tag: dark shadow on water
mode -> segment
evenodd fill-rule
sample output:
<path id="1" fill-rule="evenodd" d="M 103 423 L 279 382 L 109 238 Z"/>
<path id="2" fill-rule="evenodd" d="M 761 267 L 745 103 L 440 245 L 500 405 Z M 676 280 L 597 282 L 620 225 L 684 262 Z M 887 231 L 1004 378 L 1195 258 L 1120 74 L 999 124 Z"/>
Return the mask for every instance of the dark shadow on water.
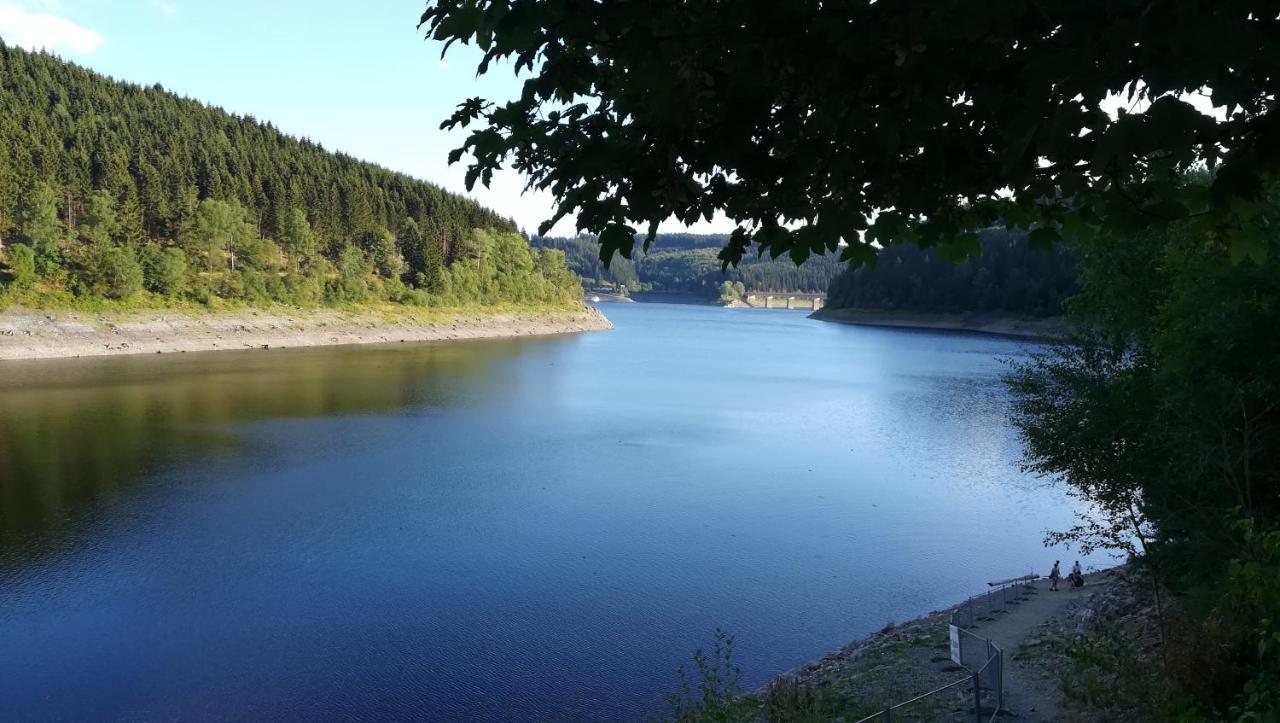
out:
<path id="1" fill-rule="evenodd" d="M 258 420 L 397 413 L 413 409 L 437 409 L 470 403 L 501 391 L 501 365 L 553 339 L 512 339 L 386 346 L 231 352 L 4 363 L 0 368 L 0 568 L 5 566 L 7 548 L 54 533 L 129 490 L 169 461 L 197 449 L 232 454 L 243 441 L 229 429 Z M 57 546 L 50 539 L 38 546 Z"/>

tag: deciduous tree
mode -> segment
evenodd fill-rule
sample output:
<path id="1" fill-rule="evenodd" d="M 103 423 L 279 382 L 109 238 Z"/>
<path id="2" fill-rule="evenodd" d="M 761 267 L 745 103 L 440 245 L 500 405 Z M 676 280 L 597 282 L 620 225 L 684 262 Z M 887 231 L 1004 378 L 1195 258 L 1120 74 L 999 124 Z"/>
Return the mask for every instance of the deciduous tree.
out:
<path id="1" fill-rule="evenodd" d="M 488 183 L 497 169 L 511 166 L 557 200 L 553 221 L 574 213 L 580 228 L 600 235 L 602 259 L 631 254 L 638 227 L 652 238 L 659 222 L 671 218 L 689 224 L 723 214 L 739 225 L 720 257 L 735 264 L 754 242 L 757 252 L 803 260 L 813 253 L 837 253 L 854 264 L 873 259 L 878 247 L 910 240 L 956 259 L 977 251 L 974 231 L 998 223 L 1029 229 L 1036 244 L 1101 233 L 1120 235 L 1191 218 L 1194 232 L 1224 243 L 1236 259 L 1265 253 L 1258 210 L 1265 181 L 1280 168 L 1280 52 L 1276 52 L 1280 21 L 1270 0 L 1081 0 L 942 1 L 922 3 L 876 1 L 600 2 L 593 0 L 431 0 L 420 24 L 446 51 L 455 41 L 480 47 L 479 73 L 517 71 L 525 80 L 516 98 L 465 100 L 442 127 L 471 129 L 452 161 L 468 156 L 467 184 Z M 1205 164 L 1216 172 L 1211 187 L 1182 183 L 1182 172 Z M 1186 100 L 1200 94 L 1218 110 L 1209 115 Z"/>

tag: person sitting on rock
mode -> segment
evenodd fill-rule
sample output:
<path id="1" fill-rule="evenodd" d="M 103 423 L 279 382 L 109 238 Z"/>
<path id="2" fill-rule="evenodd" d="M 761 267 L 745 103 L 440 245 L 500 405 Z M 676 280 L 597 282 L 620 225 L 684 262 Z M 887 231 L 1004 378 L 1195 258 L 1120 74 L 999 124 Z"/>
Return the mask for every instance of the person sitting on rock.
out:
<path id="1" fill-rule="evenodd" d="M 1069 578 L 1072 587 L 1083 587 L 1084 583 L 1082 569 L 1079 561 L 1077 560 L 1074 564 L 1071 572 Z"/>

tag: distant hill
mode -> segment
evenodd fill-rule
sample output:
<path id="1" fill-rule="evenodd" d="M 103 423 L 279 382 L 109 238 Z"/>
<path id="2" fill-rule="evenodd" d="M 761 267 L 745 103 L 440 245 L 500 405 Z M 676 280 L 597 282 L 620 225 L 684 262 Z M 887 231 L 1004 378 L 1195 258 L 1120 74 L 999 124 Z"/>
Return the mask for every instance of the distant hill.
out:
<path id="1" fill-rule="evenodd" d="M 738 267 L 722 271 L 717 253 L 728 241 L 728 234 L 658 234 L 648 254 L 638 251 L 632 261 L 616 256 L 607 270 L 599 260 L 599 247 L 595 238 L 589 236 L 569 237 L 534 237 L 532 243 L 536 246 L 561 250 L 565 253 L 569 267 L 589 284 L 608 285 L 623 285 L 630 291 L 644 291 L 687 295 L 713 299 L 717 297 L 724 282 L 741 282 L 748 292 L 797 292 L 820 293 L 826 290 L 830 282 L 847 267 L 831 256 L 814 256 L 799 268 L 787 258 L 762 260 L 749 255 Z"/>
<path id="2" fill-rule="evenodd" d="M 934 250 L 925 250 L 906 244 L 892 246 L 880 252 L 875 266 L 845 272 L 832 280 L 828 290 L 827 308 L 918 312 L 951 314 L 977 312 L 1038 317 L 1062 315 L 1064 301 L 1077 291 L 1075 265 L 1069 253 L 1060 246 L 1049 252 L 1028 247 L 1025 235 L 1001 230 L 988 230 L 980 234 L 982 255 L 959 264 L 940 259 Z"/>
<path id="3" fill-rule="evenodd" d="M 32 53 L 0 44 L 0 287 L 23 303 L 97 297 L 126 301 L 155 295 L 169 300 L 283 302 L 303 305 L 388 300 L 444 304 L 559 299 L 575 284 L 558 254 L 532 253 L 511 220 L 470 200 L 428 183 L 287 135 L 270 124 L 230 113 L 163 90 L 116 81 L 45 53 Z"/>

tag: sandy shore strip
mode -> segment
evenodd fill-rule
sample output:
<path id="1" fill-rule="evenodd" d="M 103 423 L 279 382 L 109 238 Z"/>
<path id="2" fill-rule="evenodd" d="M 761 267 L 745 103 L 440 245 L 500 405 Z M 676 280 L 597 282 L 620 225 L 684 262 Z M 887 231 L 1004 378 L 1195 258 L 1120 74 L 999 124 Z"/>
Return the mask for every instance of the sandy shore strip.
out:
<path id="1" fill-rule="evenodd" d="M 109 355 L 173 353 L 221 350 L 265 349 L 543 335 L 612 329 L 612 324 L 599 310 L 585 305 L 578 309 L 533 309 L 526 311 L 439 310 L 403 308 L 352 311 L 338 310 L 246 309 L 224 312 L 152 310 L 123 313 L 95 313 L 11 308 L 0 313 L 0 360 L 43 359 Z"/>
<path id="2" fill-rule="evenodd" d="M 1034 318 L 1023 318 L 981 313 L 965 314 L 928 314 L 908 312 L 844 309 L 822 309 L 810 315 L 814 319 L 838 323 L 873 326 L 971 332 L 1040 340 L 1051 340 L 1066 337 L 1071 331 L 1071 325 L 1062 317 Z"/>

